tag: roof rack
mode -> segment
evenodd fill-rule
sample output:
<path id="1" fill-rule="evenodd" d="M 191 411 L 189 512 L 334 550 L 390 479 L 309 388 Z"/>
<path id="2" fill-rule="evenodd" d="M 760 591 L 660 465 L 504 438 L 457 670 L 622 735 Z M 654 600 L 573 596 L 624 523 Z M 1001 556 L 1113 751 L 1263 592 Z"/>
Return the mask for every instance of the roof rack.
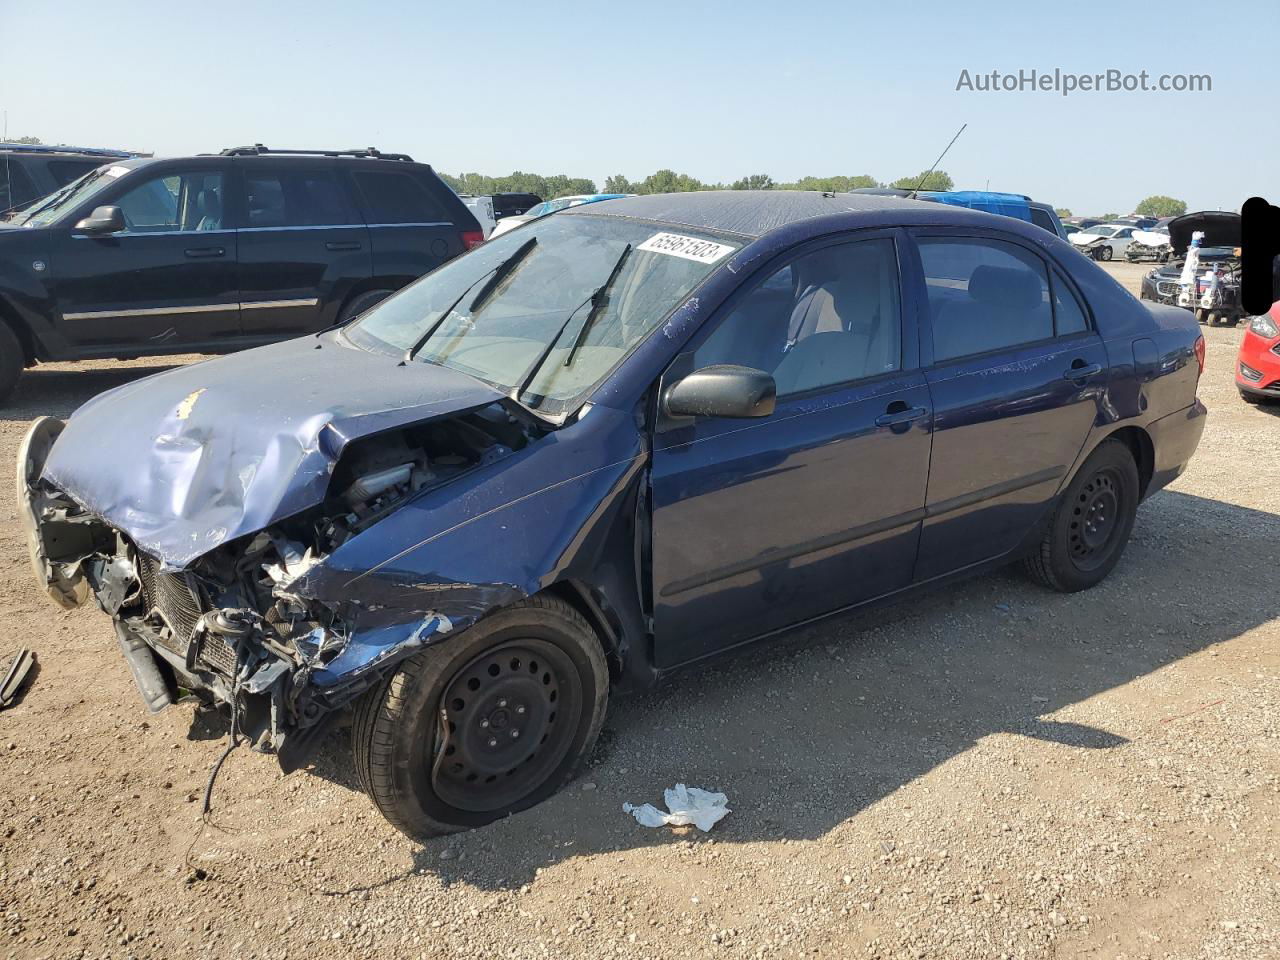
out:
<path id="1" fill-rule="evenodd" d="M 104 148 L 92 148 L 61 145 L 33 144 L 0 142 L 0 150 L 15 152 L 46 153 L 69 153 L 125 159 L 136 156 L 128 151 Z"/>
<path id="2" fill-rule="evenodd" d="M 373 147 L 342 150 L 315 150 L 273 149 L 260 144 L 249 146 L 239 146 L 222 150 L 220 155 L 227 156 L 277 155 L 304 155 L 334 157 L 350 157 L 379 159 L 408 162 L 412 162 L 412 157 L 406 154 L 384 153 Z"/>

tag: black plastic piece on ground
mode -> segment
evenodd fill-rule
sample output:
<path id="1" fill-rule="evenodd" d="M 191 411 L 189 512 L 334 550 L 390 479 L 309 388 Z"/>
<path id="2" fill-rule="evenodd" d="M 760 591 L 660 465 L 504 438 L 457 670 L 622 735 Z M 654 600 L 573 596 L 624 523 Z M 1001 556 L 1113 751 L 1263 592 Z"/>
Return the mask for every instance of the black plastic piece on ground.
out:
<path id="1" fill-rule="evenodd" d="M 30 650 L 23 648 L 18 651 L 0 683 L 0 710 L 13 705 L 17 700 L 22 687 L 29 677 L 36 662 L 35 654 Z"/>

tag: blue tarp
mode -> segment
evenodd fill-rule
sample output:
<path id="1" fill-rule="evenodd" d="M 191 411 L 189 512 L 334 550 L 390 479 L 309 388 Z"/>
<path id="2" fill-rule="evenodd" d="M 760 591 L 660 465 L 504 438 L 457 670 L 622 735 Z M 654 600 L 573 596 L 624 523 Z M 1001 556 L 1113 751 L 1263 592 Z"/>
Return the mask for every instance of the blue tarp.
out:
<path id="1" fill-rule="evenodd" d="M 950 191 L 929 193 L 929 199 L 948 204 L 1015 218 L 1031 222 L 1029 203 L 1023 195 L 983 191 Z"/>

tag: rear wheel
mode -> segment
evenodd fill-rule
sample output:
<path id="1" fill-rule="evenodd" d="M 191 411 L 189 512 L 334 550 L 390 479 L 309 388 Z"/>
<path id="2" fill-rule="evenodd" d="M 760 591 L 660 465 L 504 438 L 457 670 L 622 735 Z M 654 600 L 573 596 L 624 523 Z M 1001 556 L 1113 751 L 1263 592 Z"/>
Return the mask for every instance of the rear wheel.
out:
<path id="1" fill-rule="evenodd" d="M 1132 453 L 1122 441 L 1106 440 L 1091 454 L 1063 494 L 1041 543 L 1034 554 L 1026 560 L 1026 568 L 1033 578 L 1050 588 L 1064 592 L 1074 592 L 1094 586 L 1106 577 L 1118 562 L 1131 533 L 1140 494 L 1138 472 Z"/>
<path id="2" fill-rule="evenodd" d="M 8 324 L 0 320 L 0 402 L 7 400 L 15 388 L 25 366 L 25 356 L 20 342 Z"/>
<path id="3" fill-rule="evenodd" d="M 609 679 L 602 648 L 593 630 L 574 609 L 556 598 L 536 597 L 488 616 L 455 638 L 428 647 L 410 659 L 358 704 L 353 733 L 353 753 L 362 784 L 386 819 L 409 836 L 423 838 L 479 826 L 532 806 L 548 797 L 577 773 L 599 735 L 606 709 Z"/>
<path id="4" fill-rule="evenodd" d="M 344 324 L 357 317 L 389 296 L 395 291 L 387 290 L 374 290 L 356 296 L 343 308 L 338 320 L 338 324 Z"/>

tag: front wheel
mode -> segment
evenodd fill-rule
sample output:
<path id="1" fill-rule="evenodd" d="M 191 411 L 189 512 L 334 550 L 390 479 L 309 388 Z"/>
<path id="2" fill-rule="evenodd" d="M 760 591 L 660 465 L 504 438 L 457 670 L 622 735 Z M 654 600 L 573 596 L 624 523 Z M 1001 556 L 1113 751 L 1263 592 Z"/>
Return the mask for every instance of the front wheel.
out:
<path id="1" fill-rule="evenodd" d="M 1113 249 L 1109 246 L 1104 246 L 1099 249 L 1098 256 L 1099 260 L 1104 261 L 1110 261 L 1113 257 Z"/>
<path id="2" fill-rule="evenodd" d="M 1063 494 L 1039 547 L 1026 561 L 1026 569 L 1032 577 L 1047 587 L 1063 592 L 1074 592 L 1094 586 L 1106 577 L 1120 559 L 1133 527 L 1140 494 L 1140 480 L 1132 453 L 1122 441 L 1111 439 L 1103 442 L 1084 463 Z"/>
<path id="3" fill-rule="evenodd" d="M 557 598 L 536 597 L 488 616 L 454 638 L 430 646 L 408 660 L 358 703 L 353 731 L 353 755 L 362 784 L 384 816 L 405 834 L 420 839 L 480 826 L 545 800 L 579 771 L 600 732 L 607 705 L 609 674 L 598 636 L 576 610 Z"/>

